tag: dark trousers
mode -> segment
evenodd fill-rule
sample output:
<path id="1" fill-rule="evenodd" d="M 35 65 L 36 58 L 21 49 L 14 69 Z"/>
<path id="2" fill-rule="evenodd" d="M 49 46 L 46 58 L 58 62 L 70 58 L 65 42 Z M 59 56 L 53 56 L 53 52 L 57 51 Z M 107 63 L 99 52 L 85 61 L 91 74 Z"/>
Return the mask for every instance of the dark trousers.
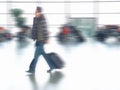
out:
<path id="1" fill-rule="evenodd" d="M 29 67 L 29 70 L 33 72 L 35 72 L 36 65 L 38 61 L 39 56 L 42 55 L 43 55 L 43 56 L 48 64 L 50 68 L 51 69 L 55 68 L 54 67 L 52 63 L 52 61 L 51 63 L 47 55 L 44 50 L 44 43 L 40 42 L 37 41 L 36 44 L 36 48 L 35 52 L 34 57 Z"/>

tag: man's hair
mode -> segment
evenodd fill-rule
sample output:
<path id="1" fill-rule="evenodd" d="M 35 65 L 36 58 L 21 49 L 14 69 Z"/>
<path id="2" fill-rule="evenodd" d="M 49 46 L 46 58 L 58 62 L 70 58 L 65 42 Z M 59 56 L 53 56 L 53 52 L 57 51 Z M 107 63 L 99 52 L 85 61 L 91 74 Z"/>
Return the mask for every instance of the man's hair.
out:
<path id="1" fill-rule="evenodd" d="M 42 12 L 42 8 L 38 6 L 37 5 L 36 9 L 38 12 Z"/>

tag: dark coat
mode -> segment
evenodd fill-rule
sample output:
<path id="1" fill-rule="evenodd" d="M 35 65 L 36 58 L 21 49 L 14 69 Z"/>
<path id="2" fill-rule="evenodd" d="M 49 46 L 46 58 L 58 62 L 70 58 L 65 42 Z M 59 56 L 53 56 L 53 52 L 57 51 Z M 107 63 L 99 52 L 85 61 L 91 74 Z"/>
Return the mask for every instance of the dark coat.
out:
<path id="1" fill-rule="evenodd" d="M 44 15 L 39 16 L 41 17 L 34 17 L 33 21 L 32 34 L 32 39 L 37 40 L 35 41 L 45 42 L 48 38 L 48 33 L 46 21 Z"/>

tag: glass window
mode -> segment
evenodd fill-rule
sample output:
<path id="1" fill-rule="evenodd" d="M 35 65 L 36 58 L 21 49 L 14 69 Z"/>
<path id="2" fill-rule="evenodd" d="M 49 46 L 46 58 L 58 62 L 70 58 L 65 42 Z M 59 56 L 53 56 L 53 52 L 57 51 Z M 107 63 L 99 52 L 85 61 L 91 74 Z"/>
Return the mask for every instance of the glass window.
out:
<path id="1" fill-rule="evenodd" d="M 46 14 L 45 16 L 47 20 L 48 25 L 57 25 L 64 24 L 66 20 L 65 15 L 63 14 Z"/>
<path id="2" fill-rule="evenodd" d="M 24 11 L 24 13 L 34 13 L 37 5 L 36 3 L 28 3 L 30 2 L 26 3 L 21 3 L 23 2 L 19 3 L 12 3 L 11 6 L 12 10 L 14 8 L 18 8 Z"/>
<path id="3" fill-rule="evenodd" d="M 120 19 L 120 14 L 100 14 L 99 17 L 99 24 L 120 24 L 120 20 L 119 17 Z"/>
<path id="4" fill-rule="evenodd" d="M 54 26 L 59 26 L 60 24 L 64 24 L 65 23 L 66 19 L 64 14 L 44 14 L 45 18 L 46 18 L 47 24 L 48 26 L 52 25 L 52 26 L 56 25 Z M 33 19 L 34 15 L 26 14 L 24 14 L 23 17 L 25 17 L 26 20 L 26 24 L 30 26 L 33 24 Z"/>
<path id="5" fill-rule="evenodd" d="M 0 13 L 7 13 L 7 3 L 0 3 Z"/>
<path id="6" fill-rule="evenodd" d="M 64 13 L 64 9 L 65 9 L 64 3 L 43 3 L 39 6 L 42 6 L 43 10 L 43 12 L 48 13 Z"/>
<path id="7" fill-rule="evenodd" d="M 23 14 L 22 17 L 25 18 L 25 25 L 27 25 L 31 27 L 31 26 L 33 23 L 33 19 L 34 15 L 32 14 Z M 9 23 L 13 26 L 18 27 L 16 26 L 15 25 L 16 21 L 15 21 L 14 17 L 9 16 L 11 17 L 7 18 L 10 20 L 6 22 Z"/>
<path id="8" fill-rule="evenodd" d="M 71 13 L 94 13 L 94 3 L 71 3 L 70 6 Z"/>
<path id="9" fill-rule="evenodd" d="M 27 25 L 31 26 L 33 23 L 34 14 L 24 14 L 23 17 L 24 17 L 26 21 L 26 25 Z"/>
<path id="10" fill-rule="evenodd" d="M 66 19 L 65 20 L 65 15 L 63 14 L 44 14 L 45 17 L 48 25 L 54 25 L 52 26 L 57 25 L 59 25 L 64 23 Z M 33 23 L 33 19 L 34 15 L 24 14 L 23 17 L 25 17 L 26 21 L 26 24 L 31 26 Z"/>
<path id="11" fill-rule="evenodd" d="M 87 17 L 98 17 L 98 20 L 99 24 L 119 24 L 120 10 L 120 1 L 109 0 L 39 0 L 20 0 L 9 0 L 9 3 L 8 0 L 3 0 L 5 1 L 0 1 L 0 9 L 0 25 L 5 25 L 7 26 L 9 24 L 14 25 L 15 22 L 13 18 L 9 13 L 8 15 L 10 9 L 17 8 L 22 9 L 24 13 L 23 14 L 22 16 L 26 18 L 26 24 L 28 25 L 32 25 L 33 21 L 34 13 L 37 5 L 38 6 L 42 6 L 43 8 L 43 12 L 45 15 L 49 26 L 50 25 L 60 25 L 65 23 L 67 19 L 67 14 L 69 18 L 70 17 L 76 18 Z M 95 3 L 93 2 L 96 1 L 100 1 L 102 2 Z M 95 13 L 99 13 L 97 12 L 101 13 L 105 13 L 103 14 L 93 14 Z M 68 3 L 63 3 L 67 1 Z M 70 4 L 69 2 L 70 1 Z M 98 8 L 95 8 L 96 7 Z"/>
<path id="12" fill-rule="evenodd" d="M 6 25 L 7 23 L 7 15 L 5 14 L 0 14 L 0 27 Z"/>
<path id="13" fill-rule="evenodd" d="M 106 3 L 101 2 L 100 4 L 99 2 L 99 12 L 102 13 L 119 13 L 120 11 L 120 2 L 108 2 L 110 3 L 106 2 Z"/>

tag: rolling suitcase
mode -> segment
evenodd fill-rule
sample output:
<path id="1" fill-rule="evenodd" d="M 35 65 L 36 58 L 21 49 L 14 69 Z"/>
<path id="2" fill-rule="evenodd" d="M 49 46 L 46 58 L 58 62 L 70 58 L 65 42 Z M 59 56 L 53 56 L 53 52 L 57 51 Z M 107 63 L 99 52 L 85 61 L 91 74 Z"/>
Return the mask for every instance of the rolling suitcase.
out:
<path id="1" fill-rule="evenodd" d="M 54 64 L 55 68 L 55 69 L 59 69 L 63 68 L 65 64 L 63 60 L 61 59 L 57 53 L 52 52 L 47 54 L 49 58 L 50 62 L 52 62 Z"/>

